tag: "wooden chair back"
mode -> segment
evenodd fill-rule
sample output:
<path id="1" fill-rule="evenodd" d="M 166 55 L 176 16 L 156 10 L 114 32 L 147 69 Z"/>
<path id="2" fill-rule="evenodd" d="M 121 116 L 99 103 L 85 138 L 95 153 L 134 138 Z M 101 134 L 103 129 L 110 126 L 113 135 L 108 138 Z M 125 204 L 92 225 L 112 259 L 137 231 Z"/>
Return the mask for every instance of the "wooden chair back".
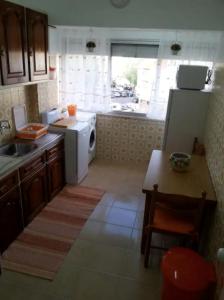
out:
<path id="1" fill-rule="evenodd" d="M 184 218 L 190 219 L 194 225 L 194 230 L 199 232 L 205 203 L 206 196 L 206 192 L 202 192 L 201 198 L 193 198 L 186 196 L 167 194 L 160 193 L 158 190 L 158 186 L 159 185 L 155 184 L 152 196 L 150 208 L 150 216 L 149 221 L 151 225 L 154 219 L 155 209 L 160 207 L 165 209 L 172 214 L 175 214 Z"/>

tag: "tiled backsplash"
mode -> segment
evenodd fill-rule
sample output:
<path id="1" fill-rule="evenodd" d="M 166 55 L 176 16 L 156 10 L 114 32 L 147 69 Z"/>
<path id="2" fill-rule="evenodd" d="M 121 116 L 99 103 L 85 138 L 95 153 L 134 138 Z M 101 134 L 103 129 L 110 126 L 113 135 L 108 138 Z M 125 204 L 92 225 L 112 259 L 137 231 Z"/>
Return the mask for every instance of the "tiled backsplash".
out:
<path id="1" fill-rule="evenodd" d="M 206 146 L 207 158 L 208 164 L 213 182 L 216 192 L 218 201 L 217 208 L 214 215 L 212 224 L 208 238 L 208 255 L 214 259 L 216 255 L 217 249 L 224 246 L 224 64 L 220 64 L 216 66 L 214 92 L 210 99 L 206 133 Z"/>
<path id="2" fill-rule="evenodd" d="M 118 161 L 131 161 L 135 163 L 149 160 L 152 149 L 161 149 L 164 130 L 164 122 L 156 121 L 145 119 L 130 117 L 119 116 L 103 115 L 97 115 L 97 158 Z"/>
<path id="3" fill-rule="evenodd" d="M 6 141 L 12 137 L 15 133 L 15 128 L 12 119 L 12 110 L 11 108 L 16 105 L 20 105 L 25 104 L 28 108 L 29 111 L 29 90 L 30 86 L 20 86 L 22 87 L 17 87 L 6 89 L 1 90 L 0 93 L 0 108 L 1 106 L 0 113 L 0 120 L 5 119 L 9 120 L 11 127 L 10 131 L 5 131 L 4 133 L 0 135 L 0 143 Z M 32 115 L 30 111 L 29 116 Z"/>
<path id="4" fill-rule="evenodd" d="M 53 108 L 58 107 L 58 91 L 57 82 L 56 80 L 52 80 L 45 83 L 40 83 L 37 85 L 37 89 L 39 108 L 39 113 L 41 113 L 44 111 L 49 110 Z"/>
<path id="5" fill-rule="evenodd" d="M 41 112 L 47 109 L 50 109 L 58 105 L 58 98 L 57 81 L 49 81 L 30 85 L 24 85 L 12 87 L 5 88 L 0 91 L 0 120 L 5 119 L 9 120 L 11 127 L 10 131 L 5 131 L 4 134 L 0 135 L 0 144 L 5 142 L 11 138 L 15 135 L 15 129 L 12 118 L 12 108 L 13 106 L 25 104 L 26 105 L 28 122 L 38 122 L 41 120 L 40 115 Z"/>

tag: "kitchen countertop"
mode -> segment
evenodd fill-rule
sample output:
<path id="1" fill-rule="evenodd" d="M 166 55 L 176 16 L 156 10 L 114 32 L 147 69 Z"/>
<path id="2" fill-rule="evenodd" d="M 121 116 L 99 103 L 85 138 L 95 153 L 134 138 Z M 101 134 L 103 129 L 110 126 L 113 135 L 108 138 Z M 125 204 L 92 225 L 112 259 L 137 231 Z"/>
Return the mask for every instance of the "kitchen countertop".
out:
<path id="1" fill-rule="evenodd" d="M 64 134 L 58 133 L 47 133 L 47 134 L 36 140 L 32 141 L 17 139 L 10 141 L 13 142 L 30 143 L 35 144 L 39 147 L 33 151 L 23 156 L 18 157 L 2 156 L 0 154 L 0 179 L 6 176 L 10 173 L 17 169 L 24 164 L 33 158 L 37 156 L 42 152 L 50 148 L 55 144 L 64 138 Z"/>

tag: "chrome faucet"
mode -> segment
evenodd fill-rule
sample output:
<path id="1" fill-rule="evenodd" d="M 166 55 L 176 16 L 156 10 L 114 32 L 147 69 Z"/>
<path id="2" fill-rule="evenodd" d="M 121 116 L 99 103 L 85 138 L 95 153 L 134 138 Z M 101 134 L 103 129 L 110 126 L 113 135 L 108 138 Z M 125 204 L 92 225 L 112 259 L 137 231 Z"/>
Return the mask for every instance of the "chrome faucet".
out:
<path id="1" fill-rule="evenodd" d="M 11 128 L 10 124 L 8 120 L 0 120 L 0 133 L 3 134 L 3 131 L 6 129 L 10 129 Z"/>

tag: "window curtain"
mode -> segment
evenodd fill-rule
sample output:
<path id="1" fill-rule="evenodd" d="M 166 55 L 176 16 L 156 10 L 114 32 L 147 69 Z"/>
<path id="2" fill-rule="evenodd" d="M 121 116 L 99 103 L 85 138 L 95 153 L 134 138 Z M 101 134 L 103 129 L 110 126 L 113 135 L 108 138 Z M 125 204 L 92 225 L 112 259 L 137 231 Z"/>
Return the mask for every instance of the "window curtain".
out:
<path id="1" fill-rule="evenodd" d="M 173 32 L 161 38 L 158 54 L 158 65 L 156 78 L 154 86 L 152 90 L 149 107 L 148 118 L 164 120 L 166 116 L 167 107 L 169 95 L 169 90 L 176 87 L 176 73 L 180 64 L 191 65 L 201 65 L 208 66 L 211 70 L 213 67 L 213 63 L 217 61 L 220 47 L 221 33 L 192 31 L 183 31 L 179 32 Z M 173 43 L 177 43 L 181 45 L 181 50 L 177 55 L 173 55 L 170 48 Z"/>
<path id="2" fill-rule="evenodd" d="M 61 106 L 66 107 L 68 104 L 73 103 L 77 104 L 79 109 L 97 112 L 104 112 L 109 110 L 110 106 L 110 83 L 109 60 L 108 56 L 80 55 L 66 55 L 66 54 L 59 57 L 59 94 Z"/>
<path id="3" fill-rule="evenodd" d="M 110 51 L 109 42 L 98 33 L 96 36 L 92 30 L 84 29 L 83 28 L 78 30 L 72 28 L 70 29 L 61 29 L 59 33 L 59 46 L 60 50 L 59 63 L 59 97 L 61 106 L 65 107 L 69 104 L 73 103 L 77 104 L 79 109 L 97 112 L 107 112 L 110 108 L 110 99 L 111 95 L 110 88 Z M 89 52 L 85 45 L 89 41 L 94 41 L 96 45 L 94 52 Z"/>
<path id="4" fill-rule="evenodd" d="M 166 116 L 168 102 L 169 94 L 169 90 L 176 87 L 176 75 L 178 68 L 180 64 L 189 65 L 199 65 L 208 66 L 211 70 L 213 66 L 213 62 L 200 61 L 173 59 L 158 59 L 157 71 L 155 83 L 152 90 L 149 106 L 148 117 L 151 119 L 165 120 Z"/>
<path id="5" fill-rule="evenodd" d="M 61 105 L 65 106 L 69 103 L 76 103 L 82 109 L 105 112 L 110 110 L 111 95 L 110 84 L 110 42 L 114 40 L 123 40 L 125 45 L 125 39 L 138 41 L 142 44 L 142 39 L 149 40 L 156 40 L 156 44 L 159 44 L 158 55 L 158 65 L 156 78 L 151 92 L 148 116 L 154 119 L 165 119 L 168 97 L 170 88 L 175 88 L 175 84 L 176 70 L 180 64 L 207 64 L 211 67 L 213 62 L 215 62 L 220 49 L 221 32 L 199 31 L 186 31 L 158 30 L 156 31 L 144 30 L 118 29 L 77 27 L 64 27 L 58 26 L 54 33 L 50 35 L 50 52 L 56 54 L 60 54 L 59 75 L 59 93 Z M 173 55 L 170 49 L 171 44 L 178 42 L 182 48 L 178 55 Z M 86 48 L 87 41 L 93 41 L 97 44 L 93 53 L 89 53 Z"/>

